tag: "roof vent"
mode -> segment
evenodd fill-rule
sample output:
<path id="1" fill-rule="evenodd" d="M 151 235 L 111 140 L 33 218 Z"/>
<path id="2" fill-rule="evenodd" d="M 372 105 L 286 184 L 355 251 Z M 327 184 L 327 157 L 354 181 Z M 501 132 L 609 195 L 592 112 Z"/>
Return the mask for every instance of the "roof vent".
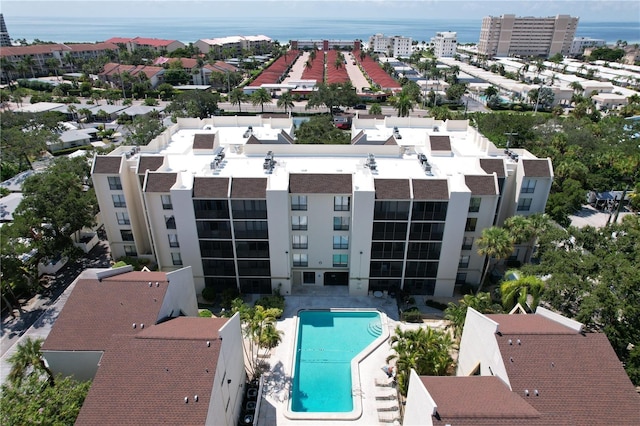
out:
<path id="1" fill-rule="evenodd" d="M 142 322 L 140 325 L 141 330 L 142 329 L 144 328 L 144 324 Z"/>
<path id="2" fill-rule="evenodd" d="M 159 287 L 159 282 L 154 283 L 156 284 L 156 287 Z"/>
<path id="3" fill-rule="evenodd" d="M 189 400 L 188 397 L 185 397 L 184 400 L 184 402 L 188 404 Z"/>
<path id="4" fill-rule="evenodd" d="M 136 327 L 136 323 L 133 323 L 132 326 L 133 329 L 137 328 Z"/>
<path id="5" fill-rule="evenodd" d="M 513 364 L 514 360 L 513 357 L 510 357 L 510 362 L 512 362 Z"/>
<path id="6" fill-rule="evenodd" d="M 263 165 L 263 169 L 267 171 L 268 172 L 272 172 L 274 167 L 275 167 L 276 162 L 274 158 L 274 155 L 272 151 L 268 151 L 265 157 Z"/>
<path id="7" fill-rule="evenodd" d="M 397 126 L 394 126 L 393 131 L 393 136 L 397 139 L 402 139 L 402 137 Z"/>
<path id="8" fill-rule="evenodd" d="M 151 287 L 152 286 L 152 282 L 148 282 L 148 286 Z"/>
<path id="9" fill-rule="evenodd" d="M 252 126 L 248 126 L 247 130 L 244 132 L 243 137 L 244 138 L 248 138 L 253 134 L 253 130 Z"/>
<path id="10" fill-rule="evenodd" d="M 194 401 L 196 401 L 196 403 L 199 399 L 198 395 L 195 395 L 194 397 Z"/>
<path id="11" fill-rule="evenodd" d="M 210 341 L 207 341 L 206 343 L 208 348 L 209 346 L 210 348 Z"/>
<path id="12" fill-rule="evenodd" d="M 520 345 L 521 345 L 521 340 L 519 339 L 517 339 L 517 344 Z"/>
<path id="13" fill-rule="evenodd" d="M 551 362 L 551 366 L 552 368 L 555 367 L 555 363 L 553 362 Z"/>
<path id="14" fill-rule="evenodd" d="M 377 164 L 375 159 L 375 155 L 371 153 L 370 152 L 367 156 L 367 159 L 364 166 L 369 168 L 369 169 L 373 171 L 377 170 Z"/>
<path id="15" fill-rule="evenodd" d="M 527 396 L 528 398 L 529 394 L 529 390 L 527 389 L 526 388 L 524 392 L 525 396 Z"/>
<path id="16" fill-rule="evenodd" d="M 509 339 L 508 342 L 509 345 L 512 345 L 512 339 Z"/>
<path id="17" fill-rule="evenodd" d="M 537 396 L 539 396 L 539 392 L 536 388 L 534 391 L 534 395 Z"/>

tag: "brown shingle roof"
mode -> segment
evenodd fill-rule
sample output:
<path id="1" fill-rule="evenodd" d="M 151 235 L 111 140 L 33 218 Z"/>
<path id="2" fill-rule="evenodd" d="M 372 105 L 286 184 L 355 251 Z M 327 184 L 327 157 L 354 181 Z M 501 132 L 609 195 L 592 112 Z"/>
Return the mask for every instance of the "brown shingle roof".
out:
<path id="1" fill-rule="evenodd" d="M 448 135 L 429 135 L 429 139 L 431 151 L 451 151 L 451 147 L 450 138 Z"/>
<path id="2" fill-rule="evenodd" d="M 155 171 L 162 166 L 164 160 L 164 156 L 141 155 L 139 159 L 138 168 L 137 174 L 144 174 L 147 170 L 151 171 Z"/>
<path id="3" fill-rule="evenodd" d="M 290 174 L 289 185 L 290 193 L 303 194 L 321 193 L 328 194 L 347 194 L 352 192 L 352 174 Z"/>
<path id="4" fill-rule="evenodd" d="M 533 160 L 529 159 L 530 160 L 522 160 L 522 164 L 524 169 L 524 175 L 528 177 L 551 177 L 551 172 L 548 159 L 537 159 Z"/>
<path id="5" fill-rule="evenodd" d="M 145 192 L 169 192 L 172 186 L 176 183 L 177 173 L 150 172 L 147 177 L 146 189 Z"/>
<path id="6" fill-rule="evenodd" d="M 525 334 L 576 334 L 576 331 L 557 322 L 540 315 L 520 315 L 498 314 L 488 314 L 485 316 L 498 323 L 498 331 L 504 334 L 510 334 L 514 333 Z"/>
<path id="7" fill-rule="evenodd" d="M 493 175 L 487 175 L 475 176 L 465 175 L 465 182 L 467 186 L 471 191 L 472 195 L 495 195 L 497 192 L 497 185 L 495 179 Z"/>
<path id="8" fill-rule="evenodd" d="M 96 279 L 82 279 L 78 281 L 46 340 L 43 345 L 43 350 L 84 351 L 99 351 L 105 349 L 111 336 L 115 334 L 134 334 L 140 332 L 140 327 L 133 328 L 132 323 L 149 325 L 156 324 L 168 285 L 165 273 L 153 273 L 140 272 L 136 273 L 126 273 L 100 281 Z M 152 282 L 151 288 L 147 282 Z M 158 286 L 154 285 L 157 280 Z"/>
<path id="9" fill-rule="evenodd" d="M 149 328 L 135 336 L 115 336 L 101 360 L 101 364 L 76 422 L 77 425 L 116 424 L 142 425 L 179 424 L 190 425 L 205 424 L 213 391 L 217 388 L 214 380 L 222 344 L 218 337 L 218 331 L 227 320 L 220 319 L 180 317 Z"/>
<path id="10" fill-rule="evenodd" d="M 228 198 L 229 188 L 229 178 L 213 177 L 195 177 L 193 185 L 193 198 L 200 198 L 209 199 L 207 198 L 219 199 Z"/>
<path id="11" fill-rule="evenodd" d="M 472 418 L 476 421 L 493 419 L 532 420 L 539 421 L 540 413 L 522 398 L 510 390 L 499 378 L 494 376 L 446 377 L 420 376 L 421 381 L 437 405 L 437 413 L 442 420 L 454 425 L 458 423 L 458 419 Z"/>
<path id="12" fill-rule="evenodd" d="M 122 161 L 122 156 L 96 156 L 93 171 L 94 174 L 118 174 L 120 170 L 120 166 Z"/>
<path id="13" fill-rule="evenodd" d="M 374 179 L 375 189 L 375 195 L 376 199 L 381 199 L 406 200 L 410 199 L 410 188 L 408 179 Z"/>
<path id="14" fill-rule="evenodd" d="M 208 133 L 206 134 L 194 134 L 193 149 L 208 149 L 213 150 L 215 141 L 216 133 Z"/>
<path id="15" fill-rule="evenodd" d="M 412 179 L 413 187 L 414 199 L 419 200 L 449 200 L 448 184 L 447 180 L 425 179 Z"/>
<path id="16" fill-rule="evenodd" d="M 557 413 L 562 412 L 570 415 L 575 425 L 640 425 L 640 399 L 605 335 L 600 333 L 574 334 L 510 334 L 496 337 L 513 392 L 522 395 L 527 388 L 531 396 L 526 400 L 539 411 L 549 413 Z M 513 343 L 509 345 L 508 340 L 515 338 L 522 340 L 520 345 Z M 526 315 L 526 317 L 534 317 L 538 315 Z M 539 396 L 534 396 L 537 389 Z"/>
<path id="17" fill-rule="evenodd" d="M 232 178 L 231 198 L 258 199 L 265 199 L 266 197 L 267 178 Z"/>
<path id="18" fill-rule="evenodd" d="M 484 158 L 480 160 L 480 166 L 486 173 L 491 174 L 495 172 L 498 178 L 506 177 L 505 167 L 503 159 L 493 158 Z"/>

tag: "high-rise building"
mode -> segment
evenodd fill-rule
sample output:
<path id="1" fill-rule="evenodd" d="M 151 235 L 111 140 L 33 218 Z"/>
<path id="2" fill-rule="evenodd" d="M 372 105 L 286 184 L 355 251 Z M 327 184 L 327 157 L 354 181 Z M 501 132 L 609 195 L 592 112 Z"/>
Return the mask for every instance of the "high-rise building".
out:
<path id="1" fill-rule="evenodd" d="M 438 32 L 435 37 L 432 41 L 434 48 L 434 53 L 436 57 L 454 57 L 456 53 L 457 41 L 457 32 Z"/>
<path id="2" fill-rule="evenodd" d="M 553 177 L 551 160 L 538 158 L 523 149 L 499 150 L 464 120 L 442 122 L 432 118 L 390 117 L 383 119 L 353 118 L 351 145 L 303 145 L 293 143 L 293 121 L 288 118 L 237 117 L 214 117 L 204 120 L 184 118 L 146 146 L 118 148 L 107 155 L 96 156 L 91 170 L 102 218 L 114 258 L 135 256 L 153 259 L 164 272 L 191 265 L 198 292 L 206 286 L 222 291 L 231 287 L 245 293 L 270 293 L 277 289 L 284 295 L 312 286 L 347 286 L 352 296 L 398 289 L 417 295 L 452 296 L 457 286 L 479 284 L 486 260 L 476 252 L 483 228 L 502 224 L 506 218 L 516 214 L 527 215 L 544 211 Z M 519 245 L 512 254 L 512 260 L 524 260 L 530 250 Z"/>
<path id="3" fill-rule="evenodd" d="M 6 26 L 3 15 L 4 14 L 0 13 L 0 47 L 4 47 L 11 46 L 11 39 Z"/>
<path id="4" fill-rule="evenodd" d="M 566 15 L 558 15 L 554 17 L 519 17 L 507 14 L 499 17 L 489 16 L 483 18 L 478 49 L 478 54 L 490 57 L 522 56 L 531 57 L 549 57 L 559 53 L 563 55 L 569 55 L 578 24 L 579 18 Z"/>

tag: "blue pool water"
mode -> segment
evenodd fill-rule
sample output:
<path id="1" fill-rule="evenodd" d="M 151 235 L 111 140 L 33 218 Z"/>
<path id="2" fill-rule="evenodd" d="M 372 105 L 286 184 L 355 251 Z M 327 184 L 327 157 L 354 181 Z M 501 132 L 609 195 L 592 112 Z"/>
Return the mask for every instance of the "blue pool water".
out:
<path id="1" fill-rule="evenodd" d="M 381 318 L 379 313 L 373 311 L 359 312 L 325 311 L 301 311 L 298 316 L 298 330 L 295 367 L 293 378 L 291 401 L 291 412 L 350 412 L 353 408 L 353 402 L 351 377 L 351 360 L 381 335 Z"/>

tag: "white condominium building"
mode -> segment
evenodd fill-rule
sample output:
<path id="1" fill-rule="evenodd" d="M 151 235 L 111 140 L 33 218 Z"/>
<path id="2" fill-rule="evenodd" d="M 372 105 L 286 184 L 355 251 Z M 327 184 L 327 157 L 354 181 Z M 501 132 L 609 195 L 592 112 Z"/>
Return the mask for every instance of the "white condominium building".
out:
<path id="1" fill-rule="evenodd" d="M 94 159 L 91 174 L 114 259 L 126 255 L 154 259 L 163 272 L 191 265 L 197 290 L 237 288 L 244 293 L 270 293 L 277 289 L 284 295 L 291 294 L 305 286 L 347 286 L 351 295 L 365 295 L 369 292 L 401 289 L 417 295 L 453 296 L 456 286 L 479 284 L 486 259 L 477 253 L 477 242 L 483 230 L 515 214 L 527 215 L 544 211 L 553 177 L 551 160 L 538 158 L 522 148 L 506 151 L 497 148 L 464 120 L 441 122 L 432 118 L 388 117 L 384 119 L 354 118 L 351 145 L 299 145 L 294 143 L 292 119 L 257 117 L 213 117 L 209 119 L 182 119 L 145 147 L 122 147 Z M 523 260 L 528 249 L 518 246 L 511 258 Z"/>
<path id="2" fill-rule="evenodd" d="M 432 41 L 434 48 L 434 53 L 436 57 L 454 57 L 456 53 L 457 41 L 457 32 L 438 32 L 435 37 Z"/>
<path id="3" fill-rule="evenodd" d="M 499 17 L 489 16 L 483 18 L 478 49 L 478 54 L 490 57 L 522 56 L 533 57 L 549 57 L 559 53 L 565 56 L 569 54 L 578 24 L 579 18 L 566 15 L 558 15 L 554 17 L 517 17 L 513 15 L 503 15 Z"/>
<path id="4" fill-rule="evenodd" d="M 572 43 L 569 54 L 570 56 L 574 56 L 583 55 L 585 48 L 598 47 L 602 47 L 606 46 L 606 41 L 603 39 L 595 39 L 587 37 L 575 37 Z"/>
<path id="5" fill-rule="evenodd" d="M 405 57 L 410 57 L 412 50 L 412 38 L 400 36 L 384 36 L 381 32 L 370 37 L 369 42 L 369 49 L 376 53 L 384 54 L 390 57 L 398 58 Z"/>
<path id="6" fill-rule="evenodd" d="M 264 35 L 257 35 L 253 36 L 232 36 L 209 39 L 200 39 L 194 43 L 201 53 L 206 54 L 211 52 L 217 55 L 222 55 L 226 49 L 231 55 L 240 55 L 243 50 L 248 50 L 256 54 L 268 53 L 271 49 L 272 39 Z"/>

